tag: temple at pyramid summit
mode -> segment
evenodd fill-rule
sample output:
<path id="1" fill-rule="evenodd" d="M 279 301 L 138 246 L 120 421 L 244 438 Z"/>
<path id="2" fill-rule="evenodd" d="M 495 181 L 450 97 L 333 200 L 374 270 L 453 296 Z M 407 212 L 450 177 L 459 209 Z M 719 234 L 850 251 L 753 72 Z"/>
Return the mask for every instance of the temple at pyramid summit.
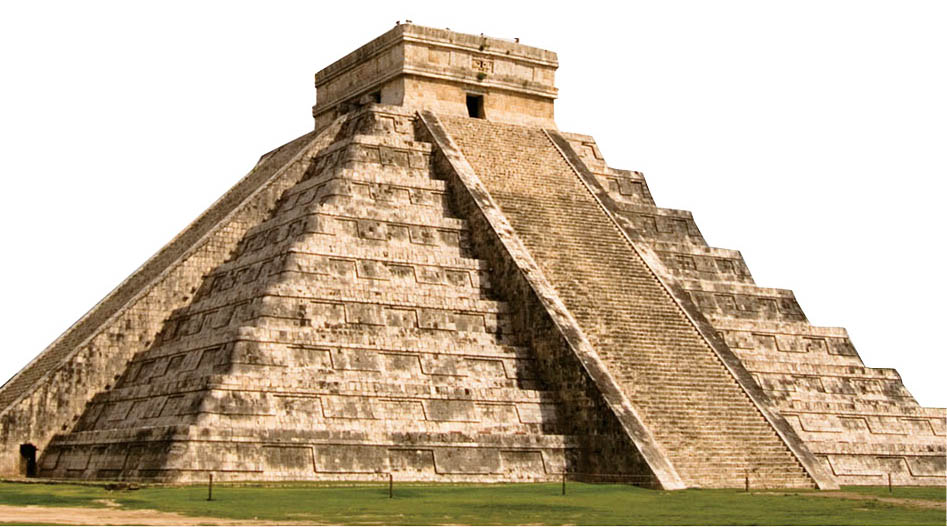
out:
<path id="1" fill-rule="evenodd" d="M 234 481 L 380 481 L 500 482 L 561 480 L 620 481 L 662 489 L 703 487 L 833 488 L 854 484 L 942 485 L 945 478 L 945 410 L 919 406 L 894 370 L 863 365 L 843 328 L 811 326 L 791 291 L 756 284 L 738 251 L 707 245 L 690 212 L 658 207 L 641 172 L 610 168 L 590 135 L 560 131 L 554 121 L 556 54 L 511 41 L 402 23 L 315 74 L 314 130 L 264 155 L 245 177 L 0 388 L 0 471 L 6 476 L 157 482 Z"/>

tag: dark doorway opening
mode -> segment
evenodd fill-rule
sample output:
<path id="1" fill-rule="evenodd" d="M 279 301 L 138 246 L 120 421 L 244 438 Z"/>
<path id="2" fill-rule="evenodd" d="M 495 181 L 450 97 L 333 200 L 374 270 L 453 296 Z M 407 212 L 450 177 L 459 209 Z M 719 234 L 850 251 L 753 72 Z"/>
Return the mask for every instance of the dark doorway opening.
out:
<path id="1" fill-rule="evenodd" d="M 20 453 L 25 461 L 25 472 L 27 477 L 33 477 L 37 476 L 37 469 L 36 452 L 39 450 L 33 445 L 28 443 L 20 445 Z"/>
<path id="2" fill-rule="evenodd" d="M 466 94 L 466 103 L 469 117 L 484 119 L 483 96 L 481 95 Z"/>

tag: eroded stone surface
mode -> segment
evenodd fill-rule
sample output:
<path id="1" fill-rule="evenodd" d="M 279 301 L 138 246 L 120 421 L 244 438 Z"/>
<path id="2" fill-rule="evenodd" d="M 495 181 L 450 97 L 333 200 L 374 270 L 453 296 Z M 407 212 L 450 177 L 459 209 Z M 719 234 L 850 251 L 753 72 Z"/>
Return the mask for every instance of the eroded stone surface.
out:
<path id="1" fill-rule="evenodd" d="M 179 481 L 204 480 L 209 473 L 230 480 L 380 479 L 390 472 L 400 479 L 434 481 L 519 481 L 558 479 L 563 472 L 587 479 L 616 479 L 660 487 L 739 486 L 748 475 L 755 486 L 821 486 L 885 483 L 890 472 L 895 484 L 941 484 L 945 474 L 945 410 L 919 407 L 894 370 L 865 367 L 843 329 L 812 327 L 791 291 L 757 286 L 738 251 L 708 247 L 690 212 L 657 207 L 642 173 L 609 168 L 590 136 L 556 132 L 553 117 L 555 54 L 517 43 L 410 25 L 398 26 L 317 74 L 316 130 L 263 156 L 257 168 L 0 389 L 0 473 L 23 473 L 29 465 L 20 445 L 39 446 L 38 473 L 49 477 Z"/>

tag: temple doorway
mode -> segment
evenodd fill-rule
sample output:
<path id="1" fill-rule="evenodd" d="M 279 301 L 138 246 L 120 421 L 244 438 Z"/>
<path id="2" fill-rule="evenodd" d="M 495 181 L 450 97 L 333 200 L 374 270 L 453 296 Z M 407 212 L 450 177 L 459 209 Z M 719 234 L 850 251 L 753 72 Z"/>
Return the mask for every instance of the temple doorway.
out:
<path id="1" fill-rule="evenodd" d="M 28 443 L 20 445 L 20 453 L 25 463 L 25 475 L 28 477 L 35 477 L 37 474 L 37 468 L 36 453 L 38 449 L 35 445 Z"/>

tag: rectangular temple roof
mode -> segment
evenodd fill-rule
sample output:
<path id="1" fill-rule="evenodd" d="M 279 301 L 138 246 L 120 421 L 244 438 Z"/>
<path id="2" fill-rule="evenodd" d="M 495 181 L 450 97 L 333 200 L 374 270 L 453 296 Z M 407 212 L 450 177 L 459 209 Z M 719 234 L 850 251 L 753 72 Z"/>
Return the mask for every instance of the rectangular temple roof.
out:
<path id="1" fill-rule="evenodd" d="M 399 25 L 315 74 L 317 103 L 312 109 L 318 130 L 337 116 L 367 103 L 377 102 L 417 109 L 428 109 L 449 115 L 469 116 L 473 103 L 483 117 L 493 121 L 553 127 L 553 103 L 558 93 L 553 80 L 559 62 L 554 52 L 524 45 L 514 41 L 425 27 L 408 23 Z"/>

